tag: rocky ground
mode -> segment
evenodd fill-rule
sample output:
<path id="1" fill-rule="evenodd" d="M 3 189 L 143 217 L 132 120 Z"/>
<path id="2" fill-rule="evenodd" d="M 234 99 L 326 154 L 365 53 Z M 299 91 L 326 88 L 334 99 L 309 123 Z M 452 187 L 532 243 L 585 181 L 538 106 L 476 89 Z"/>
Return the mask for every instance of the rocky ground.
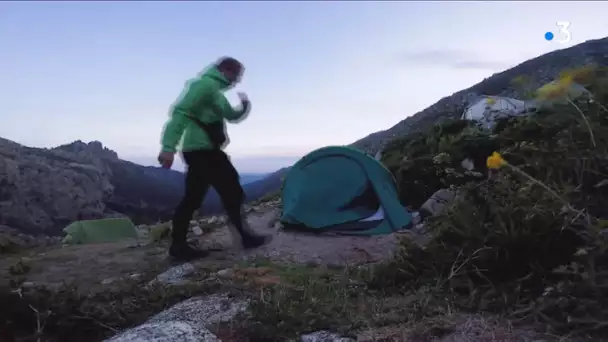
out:
<path id="1" fill-rule="evenodd" d="M 234 247 L 232 234 L 223 217 L 214 216 L 192 221 L 191 230 L 195 231 L 202 227 L 202 235 L 196 235 L 193 231 L 189 235 L 190 242 L 204 249 L 215 250 L 210 257 L 199 262 L 206 266 L 229 267 L 236 263 L 263 259 L 278 263 L 296 263 L 306 265 L 336 267 L 371 263 L 389 259 L 397 243 L 397 235 L 366 237 L 316 235 L 281 231 L 277 221 L 278 213 L 276 209 L 271 207 L 261 208 L 257 207 L 250 212 L 248 218 L 251 228 L 258 232 L 272 236 L 271 242 L 260 248 L 249 251 L 244 251 Z M 23 259 L 31 265 L 28 275 L 28 281 L 33 283 L 56 284 L 75 281 L 88 287 L 109 282 L 114 278 L 141 273 L 147 270 L 160 270 L 172 265 L 167 257 L 168 239 L 152 242 L 150 230 L 156 227 L 143 225 L 138 227 L 140 231 L 140 239 L 92 245 L 66 245 L 61 247 L 56 241 L 48 246 L 39 246 L 25 253 L 0 259 L 0 272 L 6 271 L 11 264 Z"/>
<path id="2" fill-rule="evenodd" d="M 377 293 L 373 295 L 356 295 L 376 263 L 390 258 L 398 243 L 399 235 L 369 237 L 323 236 L 281 231 L 277 221 L 278 211 L 271 203 L 248 210 L 251 229 L 274 236 L 270 243 L 256 250 L 244 251 L 232 246 L 232 237 L 223 217 L 204 218 L 192 222 L 191 242 L 216 250 L 210 257 L 190 263 L 174 264 L 167 258 L 167 239 L 151 238 L 154 227 L 140 226 L 141 239 L 94 245 L 54 246 L 39 247 L 0 259 L 0 278 L 5 282 L 17 279 L 24 291 L 41 285 L 59 289 L 67 284 L 74 284 L 86 296 L 124 290 L 125 284 L 139 288 L 170 288 L 178 292 L 192 293 L 193 297 L 184 301 L 167 301 L 162 306 L 145 308 L 149 314 L 142 315 L 135 321 L 144 325 L 121 332 L 124 328 L 100 321 L 102 333 L 98 340 L 115 335 L 110 341 L 164 341 L 165 337 L 173 341 L 286 341 L 298 336 L 301 341 L 524 341 L 536 336 L 532 331 L 512 328 L 508 323 L 497 318 L 446 311 L 438 312 L 431 318 L 419 315 L 418 300 L 411 296 Z M 403 234 L 402 238 L 416 238 L 416 234 Z"/>

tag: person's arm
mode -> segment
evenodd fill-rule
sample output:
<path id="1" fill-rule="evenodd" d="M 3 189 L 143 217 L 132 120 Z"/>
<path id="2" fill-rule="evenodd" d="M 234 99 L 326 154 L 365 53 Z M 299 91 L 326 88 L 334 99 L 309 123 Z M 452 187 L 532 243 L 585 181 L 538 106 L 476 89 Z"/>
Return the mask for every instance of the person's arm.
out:
<path id="1" fill-rule="evenodd" d="M 240 108 L 236 109 L 234 108 L 223 94 L 220 94 L 217 98 L 217 102 L 215 103 L 217 107 L 217 112 L 221 113 L 223 118 L 230 122 L 237 122 L 245 118 L 248 113 L 250 109 L 250 105 L 248 101 L 241 104 Z"/>
<path id="2" fill-rule="evenodd" d="M 176 147 L 182 136 L 188 121 L 187 115 L 191 115 L 200 102 L 208 100 L 218 91 L 216 84 L 204 79 L 200 79 L 193 82 L 186 91 L 182 98 L 177 101 L 172 110 L 172 114 L 165 126 L 162 136 L 161 142 L 163 151 L 168 152 L 176 152 Z"/>

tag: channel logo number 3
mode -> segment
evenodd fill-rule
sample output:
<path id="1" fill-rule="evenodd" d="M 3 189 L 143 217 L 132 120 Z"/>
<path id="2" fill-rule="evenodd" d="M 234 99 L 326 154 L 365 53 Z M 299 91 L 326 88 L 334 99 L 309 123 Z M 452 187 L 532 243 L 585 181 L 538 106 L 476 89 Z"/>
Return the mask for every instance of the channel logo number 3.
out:
<path id="1" fill-rule="evenodd" d="M 556 22 L 556 27 L 557 25 L 559 29 L 558 32 L 560 34 L 561 38 L 558 42 L 558 43 L 563 44 L 567 43 L 571 41 L 571 35 L 569 30 L 570 22 L 562 21 L 558 22 Z M 555 38 L 555 34 L 550 31 L 545 33 L 545 38 L 547 41 L 551 41 Z"/>
<path id="2" fill-rule="evenodd" d="M 559 33 L 563 36 L 559 43 L 566 43 L 570 42 L 571 38 L 571 35 L 569 30 L 570 22 L 562 21 L 561 22 L 557 22 L 556 24 L 559 28 Z"/>
<path id="3" fill-rule="evenodd" d="M 559 29 L 558 31 L 560 40 L 557 41 L 558 43 L 563 44 L 567 43 L 571 41 L 571 34 L 569 30 L 570 22 L 564 21 L 559 21 L 561 22 L 556 22 L 556 26 L 557 25 Z"/>

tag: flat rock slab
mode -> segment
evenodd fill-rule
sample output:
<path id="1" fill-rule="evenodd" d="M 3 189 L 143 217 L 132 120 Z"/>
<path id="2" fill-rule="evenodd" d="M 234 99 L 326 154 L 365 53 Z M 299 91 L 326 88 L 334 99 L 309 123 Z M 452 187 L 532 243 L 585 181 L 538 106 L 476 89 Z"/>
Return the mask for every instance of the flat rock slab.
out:
<path id="1" fill-rule="evenodd" d="M 205 326 L 231 321 L 237 314 L 246 310 L 249 304 L 246 300 L 235 298 L 231 298 L 226 294 L 213 294 L 213 295 L 202 297 L 194 297 L 177 304 L 170 308 L 154 316 L 148 320 L 148 323 L 168 321 L 181 321 L 194 323 Z"/>
<path id="2" fill-rule="evenodd" d="M 175 342 L 179 341 L 188 342 L 199 342 L 203 341 L 220 342 L 220 340 L 206 328 L 212 325 L 233 320 L 237 314 L 246 310 L 248 306 L 248 301 L 236 298 L 231 298 L 226 294 L 214 294 L 206 297 L 194 297 L 180 303 L 154 316 L 142 325 L 127 330 L 105 341 L 106 342 Z"/>
<path id="3" fill-rule="evenodd" d="M 157 283 L 164 285 L 178 285 L 183 283 L 187 281 L 185 278 L 196 271 L 196 268 L 190 263 L 185 263 L 180 265 L 172 267 L 165 271 L 149 282 L 149 285 L 153 285 Z"/>
<path id="4" fill-rule="evenodd" d="M 107 342 L 222 342 L 216 336 L 206 329 L 190 322 L 176 321 L 167 321 L 161 322 L 147 323 L 128 330 L 104 341 Z"/>
<path id="5" fill-rule="evenodd" d="M 318 331 L 311 333 L 307 334 L 300 337 L 300 342 L 355 342 L 355 340 L 350 338 L 343 337 L 337 334 L 331 332 L 325 331 Z"/>

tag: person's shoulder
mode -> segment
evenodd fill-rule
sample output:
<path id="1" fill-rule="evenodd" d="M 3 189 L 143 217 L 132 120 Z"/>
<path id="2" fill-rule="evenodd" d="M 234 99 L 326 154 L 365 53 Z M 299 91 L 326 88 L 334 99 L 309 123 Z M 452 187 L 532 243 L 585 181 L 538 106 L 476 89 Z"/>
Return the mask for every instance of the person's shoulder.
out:
<path id="1" fill-rule="evenodd" d="M 192 89 L 206 89 L 206 91 L 219 92 L 222 87 L 221 83 L 216 80 L 212 77 L 203 74 L 198 77 L 194 78 L 186 82 L 186 87 Z"/>

